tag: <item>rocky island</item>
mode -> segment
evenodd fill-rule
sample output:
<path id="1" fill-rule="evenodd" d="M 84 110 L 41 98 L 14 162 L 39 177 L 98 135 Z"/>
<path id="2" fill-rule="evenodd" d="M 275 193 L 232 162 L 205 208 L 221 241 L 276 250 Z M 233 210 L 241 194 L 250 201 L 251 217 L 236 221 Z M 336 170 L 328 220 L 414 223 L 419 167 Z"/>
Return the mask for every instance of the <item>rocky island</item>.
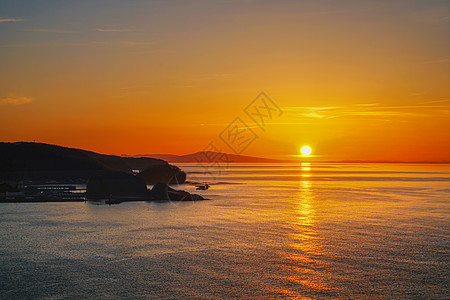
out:
<path id="1" fill-rule="evenodd" d="M 199 195 L 189 193 L 185 191 L 172 189 L 167 183 L 157 182 L 152 189 L 148 189 L 145 180 L 137 176 L 119 172 L 112 172 L 105 175 L 91 177 L 87 185 L 86 196 L 86 200 L 102 204 L 113 204 L 130 201 L 195 201 L 206 200 Z"/>

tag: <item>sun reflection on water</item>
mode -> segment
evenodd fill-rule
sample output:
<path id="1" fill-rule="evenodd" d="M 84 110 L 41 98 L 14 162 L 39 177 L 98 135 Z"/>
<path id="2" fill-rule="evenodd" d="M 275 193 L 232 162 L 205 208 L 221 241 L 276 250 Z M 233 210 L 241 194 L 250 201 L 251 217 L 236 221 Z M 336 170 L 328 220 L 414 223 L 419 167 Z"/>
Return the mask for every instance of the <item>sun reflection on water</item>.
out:
<path id="1" fill-rule="evenodd" d="M 311 163 L 302 163 L 300 169 L 301 173 L 300 176 L 297 200 L 295 203 L 292 220 L 292 235 L 289 246 L 290 250 L 286 252 L 286 258 L 291 262 L 290 267 L 286 268 L 286 275 L 284 279 L 298 286 L 289 291 L 283 291 L 284 296 L 291 297 L 296 293 L 296 298 L 308 298 L 302 291 L 308 291 L 308 293 L 318 293 L 331 290 L 324 281 L 324 271 L 326 268 L 323 258 L 326 254 L 322 249 L 321 238 L 317 229 L 315 204 L 316 198 L 313 182 L 308 179 L 311 174 Z"/>
<path id="2" fill-rule="evenodd" d="M 311 163 L 301 163 L 301 172 L 300 176 L 303 177 L 309 177 L 312 175 L 310 174 L 311 168 Z"/>
<path id="3" fill-rule="evenodd" d="M 311 169 L 311 163 L 301 163 L 301 170 L 304 171 L 310 171 Z"/>

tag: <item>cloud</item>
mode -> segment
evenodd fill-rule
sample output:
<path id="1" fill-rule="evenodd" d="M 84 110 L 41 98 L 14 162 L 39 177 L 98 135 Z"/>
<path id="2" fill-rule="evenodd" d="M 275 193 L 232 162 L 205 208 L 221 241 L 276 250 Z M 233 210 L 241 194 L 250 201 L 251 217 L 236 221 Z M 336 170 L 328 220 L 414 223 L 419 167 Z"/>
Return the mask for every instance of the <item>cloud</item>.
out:
<path id="1" fill-rule="evenodd" d="M 11 94 L 3 98 L 0 98 L 0 105 L 4 105 L 13 106 L 21 105 L 30 103 L 34 100 L 32 98 L 21 96 L 13 95 Z"/>
<path id="2" fill-rule="evenodd" d="M 28 28 L 30 29 L 25 29 L 25 31 L 34 32 L 51 33 L 77 33 L 77 31 L 65 30 L 58 29 L 46 28 Z"/>
<path id="3" fill-rule="evenodd" d="M 11 44 L 7 44 L 1 45 L 0 43 L 0 48 L 22 48 L 27 47 L 25 48 L 38 47 L 140 47 L 154 45 L 150 42 L 141 42 L 135 41 L 123 40 L 121 41 L 92 41 L 76 43 L 70 42 L 66 42 L 58 43 L 60 42 L 40 43 L 31 43 Z"/>
<path id="4" fill-rule="evenodd" d="M 24 19 L 12 18 L 0 18 L 0 23 L 5 22 L 20 22 L 25 21 Z"/>
<path id="5" fill-rule="evenodd" d="M 327 110 L 325 111 L 338 110 L 344 108 L 340 106 L 319 106 L 315 107 L 309 106 L 294 106 L 292 107 L 284 107 L 284 110 L 287 111 L 291 111 L 295 112 L 308 110 L 311 111 L 322 111 Z"/>
<path id="6" fill-rule="evenodd" d="M 336 117 L 335 113 L 330 113 L 332 112 L 339 111 L 343 109 L 343 107 L 335 106 L 326 106 L 322 107 L 287 107 L 283 108 L 283 111 L 292 112 L 296 113 L 300 116 L 307 118 L 319 118 L 319 119 L 323 118 L 327 119 Z"/>
<path id="7" fill-rule="evenodd" d="M 355 106 L 364 107 L 373 107 L 379 105 L 378 103 L 358 103 L 360 104 L 355 104 Z"/>
<path id="8" fill-rule="evenodd" d="M 305 118 L 326 119 L 345 117 L 361 117 L 365 118 L 369 117 L 379 119 L 388 119 L 413 117 L 434 116 L 448 117 L 450 114 L 450 106 L 447 99 L 420 103 L 416 105 L 383 105 L 376 103 L 363 103 L 350 105 L 343 107 L 331 107 L 327 106 L 321 107 L 308 107 L 304 106 L 292 107 L 286 107 L 282 108 L 284 111 L 292 113 L 297 117 Z"/>
<path id="9" fill-rule="evenodd" d="M 446 99 L 442 100 L 438 100 L 430 101 L 422 102 L 422 104 L 429 104 L 444 103 L 449 103 L 450 105 L 450 99 Z"/>

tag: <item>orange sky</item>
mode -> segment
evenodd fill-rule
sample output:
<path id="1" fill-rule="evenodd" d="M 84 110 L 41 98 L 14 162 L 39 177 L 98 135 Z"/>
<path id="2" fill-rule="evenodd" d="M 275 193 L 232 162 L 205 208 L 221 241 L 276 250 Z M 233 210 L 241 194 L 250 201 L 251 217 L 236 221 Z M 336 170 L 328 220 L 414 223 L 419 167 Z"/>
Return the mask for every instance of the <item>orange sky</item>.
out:
<path id="1" fill-rule="evenodd" d="M 213 140 L 224 152 L 233 152 L 218 136 L 235 117 L 241 117 L 259 137 L 241 154 L 283 158 L 298 154 L 301 145 L 310 145 L 317 160 L 366 160 L 433 161 L 450 160 L 450 136 L 449 1 L 441 1 L 177 1 L 38 1 L 1 1 L 0 9 L 0 141 L 39 141 L 115 154 L 162 153 L 185 154 L 202 150 Z M 282 115 L 267 120 L 264 130 L 255 125 L 243 110 L 263 90 L 282 110 Z"/>

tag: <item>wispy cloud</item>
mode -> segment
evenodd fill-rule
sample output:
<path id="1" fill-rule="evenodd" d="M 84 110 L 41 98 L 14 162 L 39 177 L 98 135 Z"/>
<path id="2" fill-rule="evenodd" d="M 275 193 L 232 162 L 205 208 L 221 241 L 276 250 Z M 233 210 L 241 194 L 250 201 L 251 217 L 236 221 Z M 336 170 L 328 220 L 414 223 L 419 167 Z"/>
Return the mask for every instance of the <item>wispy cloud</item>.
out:
<path id="1" fill-rule="evenodd" d="M 20 48 L 43 47 L 131 47 L 141 47 L 150 46 L 154 44 L 150 42 L 144 42 L 125 40 L 120 40 L 118 41 L 98 41 L 78 42 L 80 43 L 74 42 L 64 42 L 34 43 L 30 43 L 8 44 L 0 45 L 0 48 Z"/>
<path id="2" fill-rule="evenodd" d="M 378 103 L 358 103 L 360 104 L 355 104 L 355 106 L 364 107 L 373 107 L 379 105 Z"/>
<path id="3" fill-rule="evenodd" d="M 299 117 L 300 116 L 307 118 L 317 118 L 321 119 L 323 118 L 325 119 L 334 118 L 336 114 L 332 112 L 336 111 L 344 109 L 342 108 L 344 107 L 336 106 L 325 106 L 323 107 L 287 107 L 283 108 L 283 111 L 296 113 Z"/>
<path id="4" fill-rule="evenodd" d="M 50 33 L 78 33 L 77 31 L 67 30 L 58 29 L 48 28 L 31 28 L 27 29 L 24 29 L 24 31 L 33 32 Z"/>
<path id="5" fill-rule="evenodd" d="M 292 107 L 285 107 L 284 109 L 288 111 L 300 111 L 309 110 L 314 111 L 333 110 L 337 110 L 343 108 L 342 106 L 294 106 Z"/>
<path id="6" fill-rule="evenodd" d="M 0 18 L 0 23 L 7 22 L 20 22 L 25 21 L 24 19 L 12 18 Z"/>
<path id="7" fill-rule="evenodd" d="M 450 117 L 450 109 L 449 100 L 438 100 L 433 101 L 423 102 L 416 105 L 384 105 L 376 103 L 366 103 L 347 105 L 349 106 L 331 107 L 327 106 L 321 107 L 309 107 L 305 106 L 289 107 L 284 107 L 283 110 L 294 115 L 296 117 L 306 118 L 327 119 L 346 117 L 369 117 L 379 119 L 387 119 L 411 117 L 436 116 Z"/>
<path id="8" fill-rule="evenodd" d="M 12 94 L 9 95 L 3 98 L 0 98 L 0 105 L 4 105 L 13 106 L 21 105 L 25 104 L 30 103 L 34 100 L 33 99 L 29 97 L 19 96 Z"/>
<path id="9" fill-rule="evenodd" d="M 450 104 L 450 99 L 445 99 L 443 100 L 438 100 L 430 101 L 422 102 L 422 104 L 433 104 L 440 103 L 445 104 L 443 103 L 448 103 L 449 106 Z"/>

